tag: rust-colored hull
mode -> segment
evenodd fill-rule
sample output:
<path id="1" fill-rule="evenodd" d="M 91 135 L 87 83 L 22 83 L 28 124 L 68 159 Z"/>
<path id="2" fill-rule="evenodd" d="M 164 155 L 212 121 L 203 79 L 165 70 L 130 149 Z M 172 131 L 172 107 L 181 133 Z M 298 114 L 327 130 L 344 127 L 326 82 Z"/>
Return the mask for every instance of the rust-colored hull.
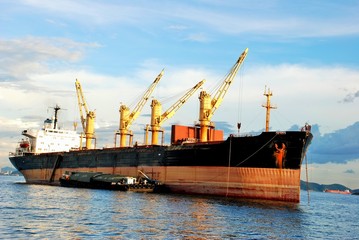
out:
<path id="1" fill-rule="evenodd" d="M 172 192 L 176 193 L 197 194 L 213 195 L 233 197 L 275 200 L 290 202 L 299 202 L 300 198 L 300 170 L 286 169 L 263 168 L 215 167 L 160 167 L 135 167 L 105 168 L 57 169 L 52 184 L 59 185 L 58 180 L 65 171 L 76 171 L 83 172 L 88 171 L 135 176 L 139 170 L 146 172 L 149 176 L 159 180 Z M 23 173 L 28 183 L 45 184 L 50 184 L 49 180 L 53 169 L 37 169 L 35 170 L 24 170 Z"/>

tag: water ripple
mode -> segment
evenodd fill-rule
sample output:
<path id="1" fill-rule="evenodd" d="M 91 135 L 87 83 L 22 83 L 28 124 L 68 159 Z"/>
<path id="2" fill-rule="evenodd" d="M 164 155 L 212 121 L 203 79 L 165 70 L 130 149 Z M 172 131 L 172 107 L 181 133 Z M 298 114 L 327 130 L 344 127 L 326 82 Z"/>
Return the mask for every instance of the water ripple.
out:
<path id="1" fill-rule="evenodd" d="M 23 178 L 9 177 L 0 177 L 1 186 L 0 199 L 1 218 L 0 225 L 0 238 L 5 239 L 148 239 L 323 239 L 356 239 L 357 220 L 359 197 L 320 193 L 311 193 L 311 202 L 307 204 L 305 192 L 302 195 L 302 204 L 292 204 L 267 201 L 254 201 L 237 199 L 169 194 L 156 194 L 83 189 L 78 189 L 22 184 L 17 184 Z"/>

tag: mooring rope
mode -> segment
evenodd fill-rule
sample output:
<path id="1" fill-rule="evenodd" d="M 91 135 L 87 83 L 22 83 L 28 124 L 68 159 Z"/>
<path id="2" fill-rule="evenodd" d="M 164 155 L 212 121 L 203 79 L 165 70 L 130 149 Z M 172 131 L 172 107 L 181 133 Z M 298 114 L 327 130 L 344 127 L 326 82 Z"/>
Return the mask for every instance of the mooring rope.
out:
<path id="1" fill-rule="evenodd" d="M 232 140 L 232 136 L 230 136 L 229 151 L 228 164 L 227 179 L 227 186 L 226 193 L 226 197 L 228 196 L 229 188 L 229 183 L 230 171 L 231 155 L 231 150 Z"/>
<path id="2" fill-rule="evenodd" d="M 308 172 L 308 163 L 307 156 L 305 153 L 306 168 L 306 179 L 307 191 L 308 205 L 310 204 L 310 198 L 309 187 Z"/>
<path id="3" fill-rule="evenodd" d="M 256 151 L 241 162 L 236 165 L 235 167 L 239 166 L 240 165 L 249 159 L 262 149 L 272 141 L 277 135 L 277 133 L 275 136 L 268 141 L 261 147 Z"/>
<path id="4" fill-rule="evenodd" d="M 273 137 L 257 150 L 252 154 L 245 159 L 241 162 L 234 166 L 234 167 L 238 167 L 239 165 L 243 163 L 249 159 L 262 149 L 272 141 L 277 135 L 273 135 L 275 136 Z M 231 137 L 230 137 L 229 156 L 229 166 L 230 168 L 231 154 L 231 145 L 232 141 Z M 208 180 L 213 180 L 220 176 L 222 176 L 226 173 L 221 173 L 223 174 L 218 174 L 212 178 Z M 227 192 L 228 190 L 228 186 L 229 176 L 227 178 Z M 227 171 L 227 175 L 229 175 L 229 170 Z"/>

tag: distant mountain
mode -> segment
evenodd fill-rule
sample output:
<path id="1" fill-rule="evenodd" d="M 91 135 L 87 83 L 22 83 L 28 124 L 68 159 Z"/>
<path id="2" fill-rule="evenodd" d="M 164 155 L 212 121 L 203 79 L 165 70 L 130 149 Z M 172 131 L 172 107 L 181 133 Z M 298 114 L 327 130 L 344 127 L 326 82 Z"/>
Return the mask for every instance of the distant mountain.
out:
<path id="1" fill-rule="evenodd" d="M 11 167 L 5 167 L 0 169 L 2 173 L 3 172 L 11 172 L 16 171 L 16 169 Z"/>
<path id="2" fill-rule="evenodd" d="M 343 191 L 348 190 L 353 191 L 353 190 L 343 185 L 339 184 L 331 184 L 329 185 L 321 184 L 310 182 L 307 183 L 307 182 L 301 180 L 301 184 L 300 186 L 301 190 L 303 190 L 307 191 L 308 189 L 312 191 L 318 191 L 322 192 L 327 189 L 328 190 L 338 190 Z"/>
<path id="3" fill-rule="evenodd" d="M 12 173 L 9 175 L 22 175 L 19 171 L 14 168 L 10 167 L 4 167 L 0 169 L 0 175 L 6 174 L 8 173 Z"/>

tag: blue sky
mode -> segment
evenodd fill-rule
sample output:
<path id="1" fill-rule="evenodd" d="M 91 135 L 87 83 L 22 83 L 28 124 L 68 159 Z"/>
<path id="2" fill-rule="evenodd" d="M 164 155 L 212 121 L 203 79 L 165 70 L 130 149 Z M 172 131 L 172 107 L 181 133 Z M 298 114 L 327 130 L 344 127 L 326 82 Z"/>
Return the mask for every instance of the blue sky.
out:
<path id="1" fill-rule="evenodd" d="M 52 115 L 48 107 L 58 104 L 65 108 L 60 117 L 65 127 L 71 127 L 72 121 L 79 121 L 74 83 L 76 78 L 81 81 L 89 107 L 97 111 L 96 127 L 99 143 L 105 146 L 113 145 L 113 133 L 118 127 L 118 109 L 121 102 L 131 107 L 163 68 L 166 72 L 152 96 L 162 102 L 164 111 L 186 91 L 202 79 L 207 79 L 203 89 L 209 92 L 220 82 L 245 48 L 249 48 L 248 55 L 238 75 L 212 120 L 217 122 L 217 128 L 224 128 L 227 134 L 235 132 L 236 123 L 241 121 L 243 133 L 258 132 L 264 128 L 265 111 L 261 106 L 265 100 L 262 94 L 266 85 L 273 91 L 272 101 L 278 108 L 272 111 L 271 130 L 285 130 L 294 128 L 308 122 L 314 126 L 315 138 L 308 155 L 310 164 L 309 180 L 325 183 L 339 182 L 353 188 L 358 188 L 359 158 L 358 122 L 359 104 L 359 14 L 359 1 L 217 1 L 78 1 L 0 0 L 0 13 L 0 167 L 9 166 L 8 152 L 13 151 L 23 129 L 30 127 L 39 128 L 43 119 Z M 167 128 L 174 123 L 190 125 L 198 120 L 198 100 L 196 94 L 163 126 Z M 143 141 L 143 126 L 149 122 L 150 107 L 148 103 L 132 128 L 137 134 L 137 141 Z"/>

